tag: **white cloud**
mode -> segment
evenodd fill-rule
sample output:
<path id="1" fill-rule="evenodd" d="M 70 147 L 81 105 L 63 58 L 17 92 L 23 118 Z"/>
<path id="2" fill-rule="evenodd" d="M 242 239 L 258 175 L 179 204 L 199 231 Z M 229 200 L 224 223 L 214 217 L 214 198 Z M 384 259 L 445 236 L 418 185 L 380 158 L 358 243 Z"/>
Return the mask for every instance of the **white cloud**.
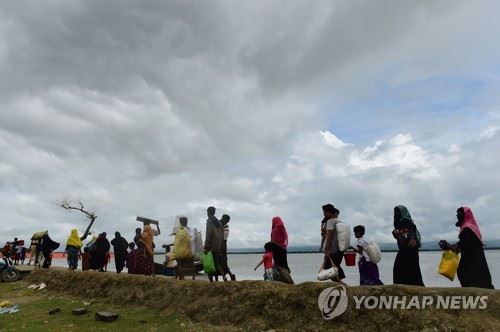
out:
<path id="1" fill-rule="evenodd" d="M 494 126 L 489 126 L 481 132 L 481 133 L 478 138 L 478 140 L 481 140 L 490 139 L 496 136 L 499 131 L 500 133 L 500 126 L 492 125 Z"/>
<path id="2" fill-rule="evenodd" d="M 367 227 L 371 238 L 381 241 L 391 241 L 392 217 L 392 210 L 395 205 L 403 204 L 408 206 L 421 230 L 425 241 L 438 240 L 441 234 L 446 234 L 448 239 L 453 240 L 448 234 L 456 234 L 453 225 L 454 212 L 462 203 L 472 207 L 480 220 L 494 220 L 494 207 L 500 200 L 496 187 L 499 181 L 496 176 L 494 162 L 479 166 L 477 162 L 478 158 L 498 158 L 492 155 L 495 145 L 479 147 L 472 132 L 468 144 L 455 151 L 429 150 L 419 146 L 409 134 L 399 134 L 387 140 L 379 140 L 373 145 L 366 147 L 351 145 L 340 151 L 325 146 L 322 131 L 315 134 L 307 134 L 304 139 L 297 141 L 290 160 L 308 160 L 307 164 L 295 164 L 296 169 L 289 173 L 290 178 L 296 173 L 301 181 L 283 181 L 280 188 L 275 189 L 277 193 L 287 192 L 286 200 L 276 199 L 270 206 L 280 206 L 284 204 L 297 213 L 292 220 L 309 220 L 316 210 L 318 221 L 320 217 L 320 206 L 326 202 L 334 202 L 341 210 L 341 217 L 351 225 L 362 224 Z M 498 237 L 499 233 L 494 225 L 481 221 L 481 227 L 490 231 L 487 236 L 491 239 Z M 297 226 L 296 230 L 302 238 L 314 238 L 317 230 L 313 227 L 310 231 Z M 299 176 L 304 173 L 308 174 L 307 179 Z M 479 167 L 483 170 L 480 174 L 475 170 Z M 279 195 L 270 195 L 269 200 Z"/>
<path id="3" fill-rule="evenodd" d="M 347 144 L 345 143 L 329 131 L 321 131 L 321 134 L 323 137 L 325 144 L 333 148 L 337 148 L 335 149 L 341 148 L 347 146 Z"/>
<path id="4" fill-rule="evenodd" d="M 418 177 L 429 175 L 437 175 L 436 171 L 432 169 L 432 165 L 429 161 L 430 157 L 422 148 L 414 144 L 411 134 L 399 134 L 386 142 L 382 141 L 378 141 L 374 146 L 365 148 L 363 151 L 353 151 L 349 157 L 349 165 L 353 170 L 366 171 L 372 168 L 389 167 L 394 168 L 397 173 L 402 174 L 409 174 Z"/>

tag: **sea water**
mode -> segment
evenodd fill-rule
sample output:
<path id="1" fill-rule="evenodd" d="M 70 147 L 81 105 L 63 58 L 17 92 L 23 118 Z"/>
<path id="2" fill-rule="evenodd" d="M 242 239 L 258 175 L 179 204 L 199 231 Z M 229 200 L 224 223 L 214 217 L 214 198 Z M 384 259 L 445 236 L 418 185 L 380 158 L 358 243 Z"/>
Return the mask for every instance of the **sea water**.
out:
<path id="1" fill-rule="evenodd" d="M 296 283 L 316 281 L 316 277 L 324 256 L 322 253 L 288 253 L 288 260 L 292 277 Z M 420 252 L 420 265 L 425 285 L 431 287 L 460 287 L 458 280 L 451 281 L 438 273 L 438 266 L 441 259 L 441 252 L 433 251 L 427 251 L 425 252 Z M 263 266 L 254 271 L 254 267 L 260 262 L 263 254 L 228 254 L 228 261 L 231 270 L 236 276 L 238 280 L 263 280 Z M 378 265 L 381 280 L 386 284 L 392 284 L 392 273 L 396 252 L 382 252 L 382 259 Z M 486 250 L 485 253 L 492 278 L 493 284 L 496 288 L 500 288 L 500 250 Z M 343 281 L 349 285 L 359 285 L 359 274 L 357 266 L 347 267 L 343 261 L 342 266 L 347 277 Z M 54 266 L 67 266 L 65 259 L 56 259 L 52 262 Z M 161 264 L 164 260 L 164 255 L 155 255 L 155 261 Z M 109 273 L 115 271 L 114 262 L 112 258 L 108 268 Z M 79 269 L 81 269 L 81 262 L 79 262 Z"/>
<path id="2" fill-rule="evenodd" d="M 311 281 L 317 281 L 316 277 L 324 256 L 322 253 L 300 253 L 294 254 L 292 253 L 288 255 L 288 261 L 292 277 L 296 283 Z M 442 252 L 432 251 L 420 252 L 420 265 L 424 283 L 428 287 L 461 287 L 457 279 L 451 281 L 438 273 L 438 268 L 441 258 Z M 263 279 L 263 270 L 262 266 L 255 272 L 254 268 L 259 262 L 262 255 L 256 254 L 229 254 L 228 259 L 229 265 L 233 273 L 236 274 L 238 280 L 256 280 Z M 382 259 L 378 265 L 381 280 L 386 284 L 392 284 L 393 276 L 393 268 L 396 252 L 382 252 Z M 500 287 L 500 250 L 487 250 L 485 253 L 492 278 L 493 284 L 496 288 Z M 344 260 L 342 266 L 345 273 L 346 277 L 343 281 L 349 285 L 359 285 L 359 272 L 357 266 L 347 267 Z"/>

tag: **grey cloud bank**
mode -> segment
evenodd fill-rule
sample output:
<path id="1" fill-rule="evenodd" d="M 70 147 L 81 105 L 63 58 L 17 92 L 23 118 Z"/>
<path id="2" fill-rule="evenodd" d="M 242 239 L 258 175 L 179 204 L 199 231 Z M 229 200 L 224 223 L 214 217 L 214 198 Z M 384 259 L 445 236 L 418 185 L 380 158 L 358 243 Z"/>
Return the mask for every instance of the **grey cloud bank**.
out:
<path id="1" fill-rule="evenodd" d="M 204 230 L 205 208 L 211 204 L 232 215 L 230 245 L 236 247 L 260 247 L 269 237 L 272 216 L 281 215 L 289 231 L 292 245 L 318 243 L 322 203 L 333 202 L 342 209 L 342 218 L 351 225 L 364 224 L 373 240 L 392 241 L 392 206 L 403 203 L 409 207 L 426 240 L 457 238 L 453 222 L 455 209 L 464 203 L 473 208 L 486 239 L 500 238 L 500 230 L 495 208 L 499 206 L 498 152 L 500 120 L 498 89 L 499 24 L 494 16 L 496 2 L 443 1 L 438 4 L 407 2 L 263 2 L 186 1 L 150 2 L 47 1 L 42 3 L 12 2 L 0 4 L 0 208 L 2 215 L 1 243 L 16 236 L 27 238 L 35 231 L 48 228 L 58 241 L 65 241 L 71 228 L 85 229 L 84 216 L 59 209 L 54 201 L 67 197 L 81 199 L 99 216 L 94 230 L 132 235 L 137 214 L 163 219 L 169 229 L 175 215 L 186 214 L 194 225 Z M 469 87 L 457 90 L 445 83 L 456 78 L 480 83 L 481 89 L 452 110 L 423 109 L 421 99 L 453 99 L 468 93 Z M 381 84 L 400 93 L 397 105 L 375 104 L 367 110 L 353 111 L 348 106 L 359 100 L 378 100 Z M 437 90 L 431 79 L 446 77 Z"/>

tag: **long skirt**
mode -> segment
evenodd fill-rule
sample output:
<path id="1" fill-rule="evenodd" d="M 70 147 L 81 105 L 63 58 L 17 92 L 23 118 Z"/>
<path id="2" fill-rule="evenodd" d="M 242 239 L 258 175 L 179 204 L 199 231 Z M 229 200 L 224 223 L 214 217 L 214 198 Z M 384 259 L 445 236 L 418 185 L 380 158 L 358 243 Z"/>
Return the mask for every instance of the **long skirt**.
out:
<path id="1" fill-rule="evenodd" d="M 360 285 L 383 285 L 382 281 L 379 278 L 379 273 L 378 266 L 372 262 L 368 262 L 364 256 L 363 256 L 358 263 L 359 270 L 360 274 Z"/>
<path id="2" fill-rule="evenodd" d="M 86 271 L 91 269 L 91 267 L 90 260 L 91 262 L 91 257 L 90 253 L 87 252 L 82 255 L 82 271 Z"/>
<path id="3" fill-rule="evenodd" d="M 470 251 L 461 251 L 461 257 L 457 272 L 458 278 L 462 287 L 473 287 L 490 289 L 494 289 L 492 282 L 491 276 L 484 252 L 483 247 L 469 248 Z"/>
<path id="4" fill-rule="evenodd" d="M 137 268 L 136 273 L 138 274 L 149 275 L 153 274 L 154 263 L 153 262 L 153 257 L 151 257 L 147 255 L 141 251 L 137 256 L 136 267 Z"/>
<path id="5" fill-rule="evenodd" d="M 419 264 L 419 253 L 418 249 L 414 248 L 405 248 L 399 250 L 396 257 L 393 269 L 393 284 L 404 284 L 409 285 L 424 286 L 421 272 Z"/>
<path id="6" fill-rule="evenodd" d="M 137 262 L 139 258 L 137 257 L 143 253 L 137 249 L 135 249 L 128 253 L 126 260 L 126 265 L 129 274 L 138 274 L 138 266 Z"/>
<path id="7" fill-rule="evenodd" d="M 279 281 L 290 284 L 294 284 L 294 282 L 292 278 L 289 270 L 285 268 L 280 266 L 274 265 L 273 268 L 273 280 L 275 281 Z"/>
<path id="8" fill-rule="evenodd" d="M 125 262 L 127 255 L 127 251 L 115 251 L 114 253 L 115 261 L 115 265 L 117 273 L 120 273 L 123 269 L 125 266 Z"/>
<path id="9" fill-rule="evenodd" d="M 76 247 L 72 246 L 67 246 L 67 260 L 69 268 L 75 270 L 78 268 L 78 256 L 80 252 L 80 249 Z"/>

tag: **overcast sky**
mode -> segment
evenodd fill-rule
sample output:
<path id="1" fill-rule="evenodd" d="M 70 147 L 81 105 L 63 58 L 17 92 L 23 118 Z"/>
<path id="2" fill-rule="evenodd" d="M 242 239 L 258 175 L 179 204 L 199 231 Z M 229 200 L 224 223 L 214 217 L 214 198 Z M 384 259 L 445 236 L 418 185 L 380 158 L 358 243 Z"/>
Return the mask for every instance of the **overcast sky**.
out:
<path id="1" fill-rule="evenodd" d="M 118 230 L 131 240 L 137 215 L 161 219 L 163 228 L 170 231 L 175 215 L 188 215 L 190 224 L 204 230 L 207 206 L 217 206 L 217 215 L 231 214 L 229 247 L 261 247 L 269 237 L 272 216 L 281 215 L 288 229 L 291 245 L 318 244 L 322 205 L 331 202 L 341 210 L 341 218 L 350 225 L 365 224 L 368 239 L 391 243 L 393 206 L 401 204 L 408 206 L 425 240 L 456 239 L 455 210 L 463 204 L 473 208 L 485 239 L 500 239 L 499 196 L 500 132 L 500 3 L 496 1 L 144 1 L 46 1 L 5 1 L 0 4 L 0 244 L 16 236 L 29 239 L 33 232 L 48 228 L 54 239 L 64 243 L 72 227 L 83 231 L 88 223 L 81 213 L 62 210 L 55 202 L 65 198 L 80 200 L 98 215 L 94 232 Z"/>

